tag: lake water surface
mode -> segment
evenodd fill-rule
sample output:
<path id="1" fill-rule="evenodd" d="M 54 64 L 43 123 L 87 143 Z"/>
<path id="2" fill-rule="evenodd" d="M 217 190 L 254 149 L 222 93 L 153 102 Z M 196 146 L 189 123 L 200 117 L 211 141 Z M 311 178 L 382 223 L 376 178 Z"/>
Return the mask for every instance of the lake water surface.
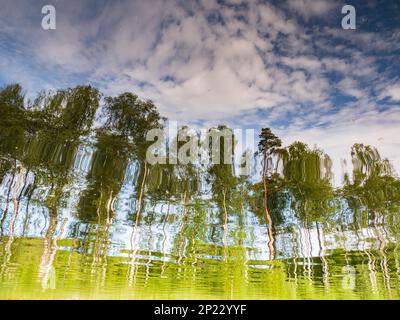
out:
<path id="1" fill-rule="evenodd" d="M 263 185 L 258 175 L 248 177 L 235 175 L 231 164 L 192 165 L 148 164 L 144 159 L 144 132 L 157 124 L 158 115 L 151 104 L 140 102 L 133 96 L 127 95 L 108 101 L 108 111 L 112 120 L 103 129 L 91 130 L 93 118 L 98 105 L 97 93 L 90 87 L 79 87 L 50 97 L 43 107 L 24 109 L 17 104 L 18 88 L 10 87 L 0 94 L 0 299 L 7 299 L 224 299 L 400 299 L 400 264 L 399 253 L 400 231 L 400 181 L 387 160 L 382 159 L 375 148 L 360 144 L 351 147 L 352 171 L 344 175 L 342 186 L 332 187 L 331 160 L 321 151 L 297 142 L 281 150 L 273 157 L 279 165 L 272 165 Z M 156 121 L 150 123 L 151 114 Z"/>
<path id="2" fill-rule="evenodd" d="M 245 185 L 232 194 L 225 205 L 219 206 L 218 199 L 214 199 L 207 184 L 198 192 L 171 190 L 182 187 L 185 181 L 171 182 L 159 172 L 147 172 L 142 192 L 137 188 L 143 184 L 143 174 L 134 161 L 112 158 L 86 144 L 81 144 L 72 152 L 66 145 L 48 144 L 28 147 L 44 162 L 59 162 L 62 171 L 69 180 L 65 184 L 50 173 L 31 170 L 27 164 L 3 155 L 2 169 L 9 161 L 9 169 L 4 171 L 0 187 L 1 236 L 0 241 L 0 297 L 4 299 L 23 298 L 112 298 L 151 299 L 155 298 L 290 299 L 316 298 L 341 299 L 399 298 L 400 278 L 398 212 L 393 203 L 386 204 L 384 210 L 371 211 L 361 203 L 356 207 L 338 195 L 328 207 L 321 206 L 312 218 L 299 215 L 288 191 L 281 191 L 285 198 L 274 227 L 274 241 L 271 247 L 267 225 L 263 216 L 255 211 Z"/>

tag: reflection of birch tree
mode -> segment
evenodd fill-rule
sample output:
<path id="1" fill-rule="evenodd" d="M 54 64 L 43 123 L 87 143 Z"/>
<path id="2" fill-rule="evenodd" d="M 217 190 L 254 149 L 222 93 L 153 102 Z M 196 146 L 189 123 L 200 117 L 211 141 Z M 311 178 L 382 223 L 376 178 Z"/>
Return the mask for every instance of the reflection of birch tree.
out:
<path id="1" fill-rule="evenodd" d="M 150 101 L 145 101 L 141 100 L 135 95 L 131 93 L 124 93 L 116 97 L 105 97 L 105 112 L 107 117 L 105 128 L 110 134 L 125 138 L 128 143 L 127 149 L 129 153 L 135 160 L 138 163 L 140 182 L 135 185 L 135 191 L 137 199 L 136 204 L 135 221 L 131 236 L 131 256 L 128 274 L 128 283 L 132 283 L 134 276 L 134 265 L 138 248 L 139 228 L 145 195 L 147 175 L 150 169 L 146 159 L 146 155 L 147 147 L 152 143 L 146 141 L 146 136 L 149 130 L 160 127 L 161 118 L 154 104 Z"/>
<path id="2" fill-rule="evenodd" d="M 388 292 L 390 293 L 390 272 L 386 250 L 388 231 L 385 225 L 395 225 L 393 220 L 397 218 L 400 205 L 400 181 L 396 176 L 390 162 L 386 159 L 382 159 L 377 149 L 371 146 L 362 144 L 354 144 L 351 149 L 353 168 L 352 178 L 351 181 L 347 175 L 345 178 L 345 185 L 341 190 L 341 194 L 346 200 L 353 213 L 358 224 L 374 232 L 371 238 L 377 238 L 379 243 L 379 259 L 377 259 L 372 250 L 365 250 L 368 257 L 368 264 L 370 272 L 371 286 L 375 292 L 377 290 L 376 277 L 377 261 L 381 261 L 380 265 Z M 393 223 L 385 223 L 386 220 L 391 220 Z M 395 230 L 394 234 L 398 236 L 398 231 Z"/>

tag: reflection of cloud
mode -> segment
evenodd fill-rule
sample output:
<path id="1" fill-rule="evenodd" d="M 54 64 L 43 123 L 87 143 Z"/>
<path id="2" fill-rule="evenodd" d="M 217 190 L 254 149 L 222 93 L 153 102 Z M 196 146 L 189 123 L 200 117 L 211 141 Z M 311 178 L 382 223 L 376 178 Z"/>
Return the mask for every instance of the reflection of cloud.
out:
<path id="1" fill-rule="evenodd" d="M 20 81 L 31 92 L 44 88 L 63 87 L 85 82 L 96 85 L 109 95 L 128 90 L 155 101 L 163 114 L 174 120 L 186 122 L 231 123 L 253 125 L 271 125 L 292 139 L 313 138 L 312 143 L 320 143 L 326 139 L 319 137 L 324 132 L 331 132 L 330 137 L 348 150 L 353 143 L 380 136 L 384 138 L 380 145 L 393 145 L 393 131 L 399 119 L 395 116 L 389 125 L 381 123 L 389 112 L 396 114 L 397 106 L 390 104 L 382 108 L 378 103 L 387 96 L 391 102 L 400 101 L 399 86 L 395 84 L 397 74 L 392 73 L 397 63 L 394 52 L 400 48 L 398 25 L 387 26 L 378 32 L 360 28 L 350 33 L 340 29 L 340 1 L 310 0 L 289 1 L 274 5 L 267 3 L 255 5 L 255 1 L 217 1 L 179 2 L 156 0 L 150 2 L 120 0 L 117 5 L 114 1 L 60 1 L 56 2 L 57 16 L 57 31 L 42 31 L 37 14 L 39 4 L 26 0 L 8 0 L 3 6 L 0 15 L 0 50 L 1 82 Z"/>
<path id="2" fill-rule="evenodd" d="M 391 100 L 396 101 L 400 101 L 400 83 L 396 83 L 398 84 L 391 85 L 385 88 L 382 93 L 381 96 L 382 97 L 389 97 Z"/>
<path id="3" fill-rule="evenodd" d="M 378 148 L 382 156 L 391 160 L 397 173 L 400 173 L 400 157 L 399 153 L 400 145 L 399 127 L 400 117 L 400 110 L 392 110 L 382 113 L 374 112 L 352 121 L 351 118 L 344 116 L 342 119 L 338 118 L 336 124 L 328 127 L 319 127 L 304 129 L 289 130 L 288 132 L 282 131 L 281 133 L 284 138 L 285 143 L 290 143 L 297 140 L 301 140 L 311 145 L 316 144 L 329 154 L 333 160 L 335 179 L 336 184 L 341 184 L 342 174 L 341 159 L 346 159 L 347 164 L 351 166 L 350 147 L 355 143 L 363 143 L 372 145 Z M 348 170 L 352 170 L 349 166 Z"/>
<path id="4" fill-rule="evenodd" d="M 334 9 L 338 7 L 337 1 L 327 0 L 296 0 L 294 1 L 288 1 L 288 7 L 295 12 L 300 15 L 307 20 L 314 16 L 321 17 L 325 16 Z"/>

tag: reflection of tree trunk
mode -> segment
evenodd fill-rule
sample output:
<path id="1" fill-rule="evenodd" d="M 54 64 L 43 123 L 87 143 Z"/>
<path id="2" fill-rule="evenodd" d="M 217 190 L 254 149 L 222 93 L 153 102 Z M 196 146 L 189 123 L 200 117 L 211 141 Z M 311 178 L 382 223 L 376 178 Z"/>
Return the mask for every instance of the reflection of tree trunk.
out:
<path id="1" fill-rule="evenodd" d="M 100 253 L 101 261 L 101 270 L 102 270 L 100 283 L 101 287 L 105 286 L 106 275 L 107 269 L 107 257 L 108 241 L 110 229 L 113 219 L 111 218 L 107 219 L 106 223 L 103 230 L 102 229 L 103 236 L 101 240 L 101 243 L 102 249 Z"/>
<path id="2" fill-rule="evenodd" d="M 20 173 L 19 172 L 18 177 L 18 178 L 13 189 L 13 213 L 10 222 L 9 234 L 9 238 L 6 244 L 5 245 L 5 257 L 0 274 L 1 277 L 5 272 L 7 267 L 7 266 L 11 259 L 12 253 L 11 249 L 14 239 L 14 232 L 15 224 L 18 214 L 19 208 L 19 204 L 20 200 L 17 196 L 17 194 L 20 188 L 21 182 L 21 177 L 24 176 Z M 12 187 L 12 185 L 11 184 L 10 187 L 10 191 Z M 3 218 L 4 219 L 6 215 L 6 212 Z M 14 175 L 13 177 L 13 182 L 14 180 Z M 8 207 L 7 210 L 8 212 Z"/>
<path id="3" fill-rule="evenodd" d="M 93 255 L 91 267 L 91 273 L 94 273 L 96 265 L 98 264 L 98 260 L 100 259 L 99 254 L 99 244 L 101 237 L 101 231 L 100 227 L 102 223 L 101 221 L 101 217 L 102 215 L 101 211 L 103 204 L 103 186 L 101 183 L 100 188 L 100 194 L 99 203 L 98 203 L 96 212 L 98 218 L 96 228 L 95 239 L 93 249 Z"/>
<path id="4" fill-rule="evenodd" d="M 18 213 L 18 207 L 19 205 L 15 195 L 13 199 L 14 204 L 14 208 L 12 217 L 11 218 L 10 225 L 9 238 L 5 246 L 5 261 L 4 261 L 2 270 L 0 274 L 2 276 L 5 271 L 8 264 L 11 259 L 12 252 L 11 249 L 14 239 L 14 231 L 15 223 Z"/>
<path id="5" fill-rule="evenodd" d="M 40 262 L 38 276 L 39 280 L 42 284 L 42 287 L 44 290 L 50 287 L 50 289 L 55 289 L 55 270 L 53 266 L 53 262 L 58 249 L 57 242 L 63 233 L 66 224 L 68 220 L 67 218 L 64 219 L 61 226 L 60 232 L 58 236 L 54 237 L 57 227 L 57 222 L 58 214 L 57 210 L 58 200 L 61 193 L 61 189 L 56 189 L 54 192 L 54 197 L 56 200 L 53 205 L 49 209 L 49 215 L 50 221 L 44 239 L 44 247 L 42 256 Z M 53 187 L 51 191 L 53 193 Z"/>
<path id="6" fill-rule="evenodd" d="M 306 268 L 305 267 L 306 271 L 307 278 L 310 283 L 312 283 L 313 265 L 311 261 L 312 259 L 312 244 L 310 231 L 308 228 L 308 223 L 307 219 L 305 219 L 304 226 L 304 230 L 306 234 L 306 239 L 307 247 L 308 251 L 306 259 L 307 263 L 305 264 Z"/>
<path id="7" fill-rule="evenodd" d="M 165 250 L 165 246 L 167 237 L 165 229 L 165 226 L 170 213 L 170 199 L 168 199 L 167 213 L 165 219 L 164 217 L 163 226 L 163 234 L 162 251 L 163 255 L 167 254 L 166 253 Z M 161 275 L 162 277 L 165 271 L 165 267 L 166 263 L 165 258 L 164 260 L 161 267 Z M 178 261 L 179 263 L 179 260 Z"/>
<path id="8" fill-rule="evenodd" d="M 381 268 L 383 272 L 383 277 L 386 288 L 388 290 L 389 298 L 391 298 L 390 274 L 390 271 L 387 263 L 388 259 L 385 251 L 386 243 L 385 237 L 383 236 L 378 228 L 376 221 L 377 221 L 379 215 L 377 213 L 376 216 L 374 220 L 374 225 L 380 245 L 379 246 L 379 250 L 382 257 L 381 262 Z M 382 216 L 382 228 L 386 231 L 384 228 L 385 223 L 384 222 L 384 216 Z"/>
<path id="9" fill-rule="evenodd" d="M 368 267 L 369 271 L 370 281 L 372 292 L 374 295 L 378 294 L 376 271 L 375 264 L 376 261 L 372 248 L 365 250 L 366 255 L 367 253 L 368 259 Z M 375 235 L 370 234 L 370 227 L 368 222 L 367 227 L 367 233 L 372 239 Z"/>
<path id="10" fill-rule="evenodd" d="M 239 247 L 243 249 L 243 253 L 242 255 L 244 259 L 243 264 L 243 273 L 245 285 L 247 286 L 249 282 L 248 278 L 249 264 L 248 265 L 249 260 L 246 243 L 247 233 L 245 232 L 244 231 L 243 236 L 238 237 L 238 243 Z M 239 220 L 237 226 L 240 230 L 240 231 L 245 230 L 246 230 L 247 222 L 246 218 L 244 215 L 243 201 L 243 197 L 240 197 L 239 208 Z"/>
<path id="11" fill-rule="evenodd" d="M 224 252 L 224 260 L 226 260 L 227 256 L 227 241 L 228 223 L 228 215 L 226 205 L 226 193 L 224 188 L 223 191 L 223 198 L 224 216 L 224 232 L 223 236 Z"/>
<path id="12" fill-rule="evenodd" d="M 316 227 L 318 236 L 319 248 L 320 246 L 319 254 L 322 264 L 323 280 L 324 288 L 327 289 L 328 289 L 329 285 L 329 266 L 327 261 L 325 257 L 324 247 L 323 242 L 323 237 L 321 240 L 321 236 L 319 228 L 319 224 L 320 223 L 316 222 Z"/>
<path id="13" fill-rule="evenodd" d="M 178 255 L 178 265 L 180 265 L 184 254 L 184 249 L 185 239 L 183 235 L 184 230 L 185 226 L 186 219 L 187 213 L 187 192 L 185 189 L 183 200 L 183 207 L 184 211 L 182 219 L 181 227 L 179 231 L 179 236 Z"/>
<path id="14" fill-rule="evenodd" d="M 148 254 L 147 252 L 148 258 L 146 264 L 146 270 L 144 286 L 147 287 L 150 275 L 150 267 L 152 259 L 152 244 L 153 240 L 152 233 L 152 225 L 150 221 L 149 226 L 148 235 L 148 245 L 147 243 L 148 249 Z M 155 212 L 155 210 L 152 211 Z"/>
<path id="15" fill-rule="evenodd" d="M 147 171 L 148 171 L 147 167 L 147 163 L 145 160 L 144 165 L 144 175 L 142 180 L 141 189 L 139 194 L 138 203 L 138 210 L 137 208 L 138 213 L 140 213 L 142 205 L 142 199 L 144 190 L 145 182 L 147 175 Z"/>
<path id="16" fill-rule="evenodd" d="M 295 232 L 293 228 L 293 236 L 292 241 L 294 257 L 293 258 L 293 274 L 295 286 L 297 286 L 298 282 L 297 281 L 297 269 L 298 265 L 297 263 L 297 259 L 299 256 L 299 251 L 297 239 Z"/>
<path id="17" fill-rule="evenodd" d="M 35 187 L 34 182 L 33 184 L 33 188 L 29 194 L 28 194 L 26 202 L 27 202 L 26 205 L 25 219 L 24 219 L 22 235 L 24 238 L 26 235 L 26 234 L 29 224 L 30 217 L 30 213 L 29 209 L 31 200 Z"/>
<path id="18" fill-rule="evenodd" d="M 3 215 L 0 223 L 1 233 L 1 237 L 3 234 L 3 226 L 7 216 L 9 207 L 10 197 L 12 189 L 12 185 L 13 187 L 15 176 L 15 172 L 12 177 L 12 178 L 9 189 L 7 194 L 6 205 L 5 212 L 4 210 Z"/>
<path id="19" fill-rule="evenodd" d="M 399 241 L 396 241 L 396 243 L 393 251 L 394 257 L 395 266 L 396 270 L 397 278 L 398 279 L 397 282 L 400 282 L 400 266 L 398 253 L 399 245 Z"/>
<path id="20" fill-rule="evenodd" d="M 359 230 L 362 230 L 362 225 L 357 218 L 357 217 L 356 213 L 354 216 L 355 224 L 355 229 L 356 235 L 358 239 L 358 244 L 362 242 L 363 246 L 362 251 L 367 255 L 368 259 L 367 266 L 368 264 L 369 277 L 372 293 L 375 294 L 377 293 L 376 276 L 376 272 L 374 266 L 374 259 L 370 249 L 366 248 L 365 247 L 365 240 L 360 237 L 359 234 Z M 367 233 L 369 236 L 369 222 L 367 225 Z"/>
<path id="21" fill-rule="evenodd" d="M 369 271 L 370 281 L 372 292 L 373 294 L 377 294 L 378 290 L 377 289 L 377 283 L 375 265 L 375 261 L 374 256 L 370 249 L 369 249 L 365 251 L 368 257 L 368 267 Z"/>
<path id="22" fill-rule="evenodd" d="M 197 267 L 197 258 L 196 245 L 195 238 L 194 234 L 192 234 L 191 241 L 191 256 L 193 257 L 193 261 L 192 261 L 190 270 L 192 271 L 192 281 L 194 282 L 196 281 Z"/>
<path id="23" fill-rule="evenodd" d="M 131 237 L 131 247 L 132 255 L 131 262 L 129 266 L 129 271 L 128 280 L 129 286 L 132 286 L 133 278 L 137 279 L 136 278 L 136 274 L 134 277 L 134 274 L 136 269 L 134 265 L 135 261 L 135 257 L 137 253 L 138 248 L 137 247 L 137 240 L 139 232 L 138 229 L 139 224 L 140 220 L 140 215 L 142 207 L 142 199 L 144 191 L 145 183 L 147 175 L 148 168 L 147 167 L 147 163 L 148 162 L 144 161 L 144 170 L 143 177 L 139 194 L 138 200 L 138 204 L 136 214 L 135 225 L 132 232 Z"/>
<path id="24" fill-rule="evenodd" d="M 263 168 L 263 172 L 262 176 L 264 189 L 264 206 L 266 218 L 268 226 L 268 233 L 269 241 L 268 239 L 269 255 L 269 259 L 272 260 L 274 259 L 274 243 L 273 228 L 273 224 L 272 219 L 269 212 L 268 207 L 267 201 L 268 187 L 267 176 L 266 178 L 267 162 L 266 151 L 264 151 Z"/>
<path id="25" fill-rule="evenodd" d="M 52 241 L 52 237 L 55 231 L 57 224 L 57 213 L 56 208 L 50 208 L 49 216 L 50 220 L 48 230 L 47 228 L 46 234 L 44 240 L 44 248 L 39 267 L 39 280 L 41 281 L 43 289 L 47 289 L 48 278 L 54 256 L 53 256 L 52 252 L 54 252 L 53 247 Z"/>
<path id="26" fill-rule="evenodd" d="M 310 257 L 312 254 L 312 248 L 310 244 L 311 243 L 310 238 L 310 234 L 307 227 L 307 221 L 305 220 L 299 224 L 299 233 L 300 241 L 299 239 L 300 244 L 300 248 L 302 261 L 302 271 L 303 277 L 309 281 L 310 282 L 312 281 L 311 276 L 312 272 L 311 268 Z"/>
<path id="27" fill-rule="evenodd" d="M 101 271 L 95 282 L 104 288 L 105 283 L 107 267 L 107 252 L 108 246 L 109 230 L 112 224 L 113 219 L 111 216 L 113 212 L 114 204 L 116 198 L 113 195 L 112 190 L 108 198 L 105 203 L 106 215 L 106 220 L 104 224 L 101 220 L 101 216 L 100 209 L 103 205 L 103 193 L 101 190 L 100 203 L 97 211 L 98 217 L 97 229 L 96 234 L 96 239 L 94 244 L 92 265 L 91 266 L 93 274 L 99 274 L 95 271 L 99 270 Z"/>

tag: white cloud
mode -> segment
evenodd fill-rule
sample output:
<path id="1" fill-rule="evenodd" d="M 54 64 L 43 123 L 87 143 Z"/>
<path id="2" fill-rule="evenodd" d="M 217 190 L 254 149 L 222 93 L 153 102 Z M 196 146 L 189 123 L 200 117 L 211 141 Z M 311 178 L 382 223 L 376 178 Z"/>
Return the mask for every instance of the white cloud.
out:
<path id="1" fill-rule="evenodd" d="M 257 4 L 251 2 L 246 6 L 240 6 L 241 1 L 229 1 L 229 7 L 215 1 L 179 2 L 158 0 L 109 2 L 93 11 L 86 1 L 58 1 L 57 6 L 57 31 L 45 32 L 40 27 L 40 20 L 34 13 L 39 12 L 37 3 L 26 0 L 6 1 L 0 13 L 0 36 L 12 37 L 16 49 L 4 41 L 0 46 L 0 63 L 4 80 L 19 81 L 30 90 L 71 85 L 91 81 L 107 94 L 115 94 L 131 90 L 144 98 L 154 100 L 162 113 L 172 119 L 188 123 L 200 120 L 209 123 L 229 122 L 239 124 L 276 125 L 287 139 L 305 139 L 311 144 L 317 143 L 337 154 L 348 153 L 351 144 L 361 141 L 381 146 L 390 157 L 398 159 L 396 131 L 400 123 L 399 113 L 379 113 L 375 93 L 381 98 L 388 97 L 393 101 L 400 101 L 400 85 L 390 81 L 386 72 L 378 71 L 378 59 L 384 59 L 383 51 L 399 49 L 399 33 L 358 31 L 350 34 L 338 28 L 303 24 L 297 19 L 300 14 L 306 21 L 313 17 L 327 17 L 337 5 L 337 1 L 307 0 L 290 1 L 285 5 Z M 352 97 L 354 101 L 336 105 L 334 98 L 338 92 Z M 298 15 L 288 15 L 287 7 Z M 391 117 L 391 123 L 384 122 L 385 117 Z"/>
<path id="2" fill-rule="evenodd" d="M 387 158 L 391 161 L 397 173 L 400 174 L 400 136 L 399 134 L 400 110 L 392 110 L 381 114 L 374 112 L 355 118 L 340 114 L 336 115 L 333 124 L 327 127 L 319 127 L 296 129 L 287 129 L 280 132 L 286 145 L 298 140 L 306 142 L 311 146 L 316 145 L 329 155 L 333 161 L 333 169 L 336 186 L 342 182 L 343 174 L 340 160 L 345 159 L 348 165 L 347 172 L 351 171 L 351 166 L 350 147 L 355 143 L 362 143 L 371 145 L 377 147 L 382 157 Z"/>
<path id="3" fill-rule="evenodd" d="M 381 95 L 381 98 L 389 97 L 391 100 L 396 101 L 400 101 L 400 83 L 395 84 L 391 85 L 390 85 L 384 89 Z"/>
<path id="4" fill-rule="evenodd" d="M 358 82 L 352 78 L 348 77 L 344 77 L 338 84 L 338 88 L 345 94 L 356 98 L 361 99 L 366 96 L 367 96 L 365 92 L 364 91 L 360 89 Z"/>
<path id="5" fill-rule="evenodd" d="M 286 2 L 290 9 L 302 16 L 307 20 L 314 16 L 322 17 L 328 14 L 333 9 L 338 7 L 337 1 L 327 0 L 290 0 Z"/>

